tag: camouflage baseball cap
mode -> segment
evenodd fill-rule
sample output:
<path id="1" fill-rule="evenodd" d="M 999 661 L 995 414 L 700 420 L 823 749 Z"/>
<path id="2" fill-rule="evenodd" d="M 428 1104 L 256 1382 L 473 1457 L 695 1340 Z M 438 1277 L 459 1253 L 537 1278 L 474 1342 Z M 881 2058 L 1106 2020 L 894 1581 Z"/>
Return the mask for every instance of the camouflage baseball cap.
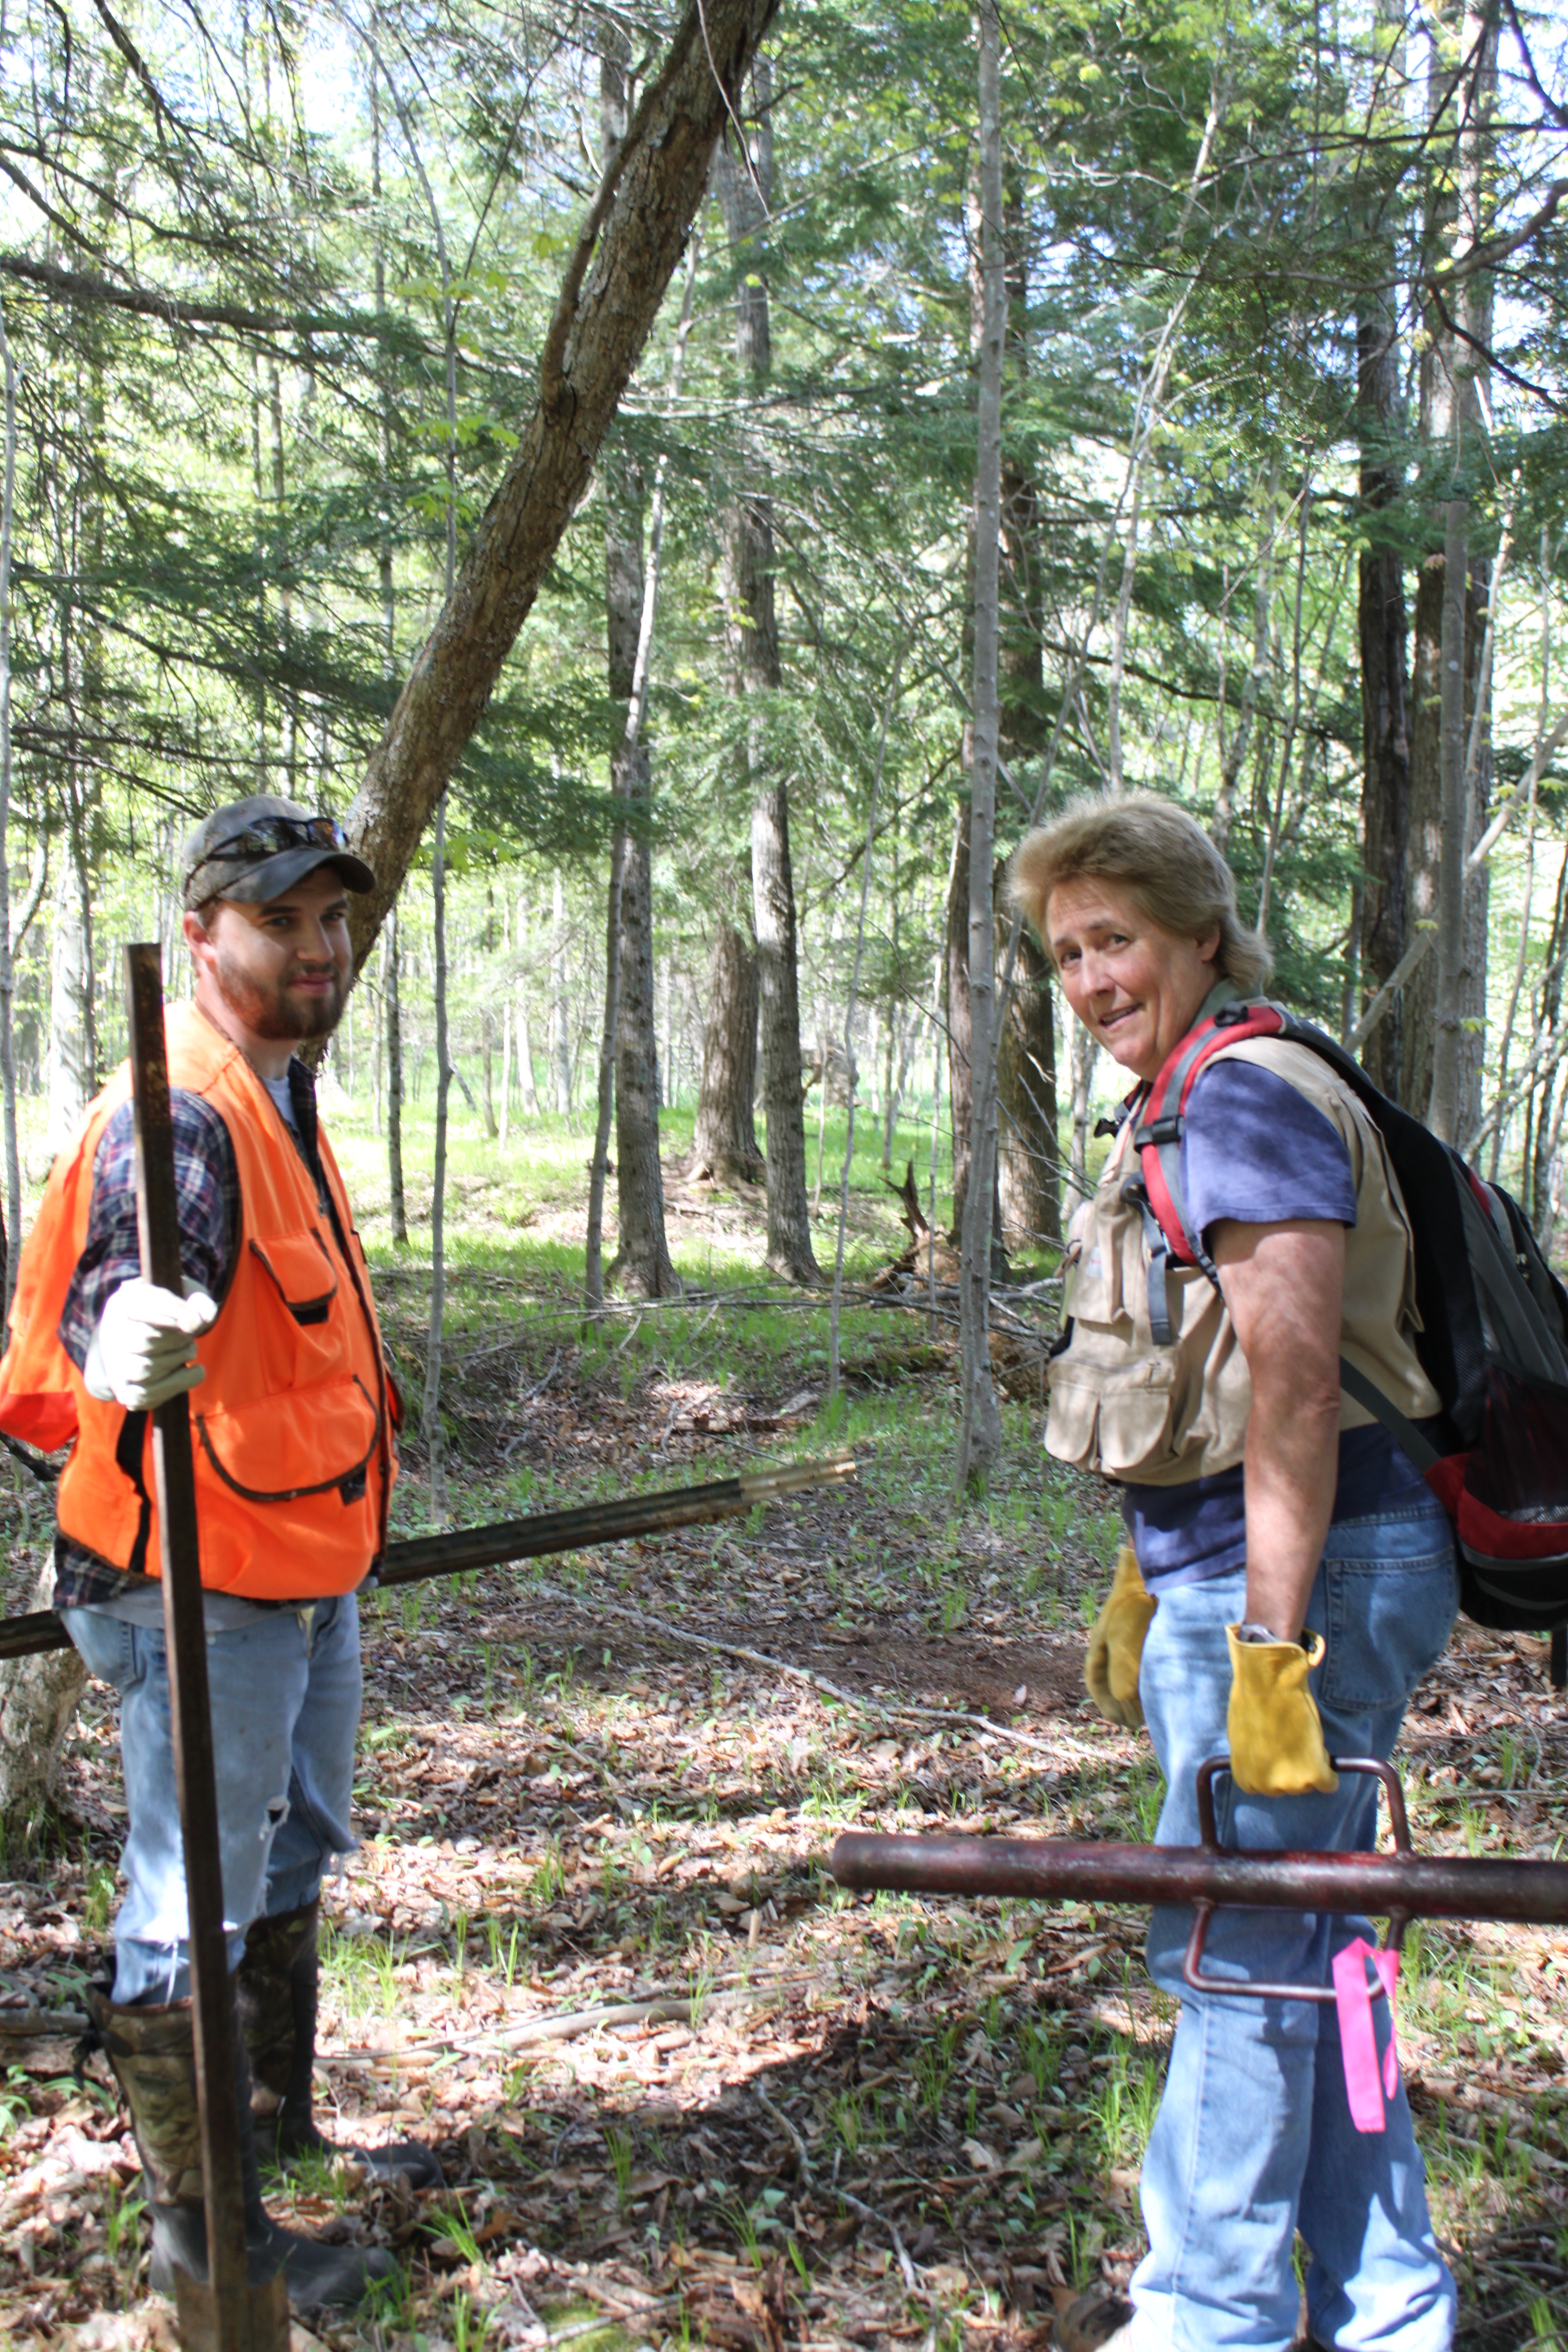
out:
<path id="1" fill-rule="evenodd" d="M 351 850 L 337 820 L 274 795 L 254 794 L 209 814 L 187 836 L 183 852 L 184 903 L 192 909 L 216 898 L 263 904 L 280 896 L 321 864 L 332 864 L 350 890 L 366 894 L 376 887 L 373 871 Z"/>

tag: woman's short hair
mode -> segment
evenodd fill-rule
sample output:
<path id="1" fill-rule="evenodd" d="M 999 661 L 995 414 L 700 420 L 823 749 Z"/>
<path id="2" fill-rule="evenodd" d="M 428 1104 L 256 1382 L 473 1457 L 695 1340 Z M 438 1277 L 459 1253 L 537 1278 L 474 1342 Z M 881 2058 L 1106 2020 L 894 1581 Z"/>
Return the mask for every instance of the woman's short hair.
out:
<path id="1" fill-rule="evenodd" d="M 1235 877 L 1207 833 L 1184 809 L 1151 793 L 1136 792 L 1108 796 L 1086 795 L 1070 803 L 1058 818 L 1027 835 L 1013 856 L 1009 877 L 1010 896 L 1037 929 L 1048 951 L 1046 920 L 1049 898 L 1060 885 L 1087 879 L 1112 883 L 1125 891 L 1146 918 L 1176 936 L 1203 940 L 1217 929 L 1221 937 L 1214 969 L 1246 994 L 1262 990 L 1272 968 L 1273 955 L 1262 933 L 1243 925 L 1237 911 Z"/>

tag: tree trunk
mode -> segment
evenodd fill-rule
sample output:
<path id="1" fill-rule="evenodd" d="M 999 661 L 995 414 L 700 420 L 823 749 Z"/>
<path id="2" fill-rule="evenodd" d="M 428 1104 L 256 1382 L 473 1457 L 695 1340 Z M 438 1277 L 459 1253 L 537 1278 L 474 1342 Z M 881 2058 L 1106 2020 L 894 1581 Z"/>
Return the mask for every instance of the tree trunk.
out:
<path id="1" fill-rule="evenodd" d="M 1020 934 L 1013 986 L 997 1041 L 999 1213 L 1007 1244 L 1026 1248 L 1061 1237 L 1053 974 L 1048 961 L 1027 927 Z M 1039 500 L 1034 478 L 1008 449 L 1005 436 L 1001 492 L 1001 552 L 1005 593 L 1000 615 L 1000 742 L 1010 772 L 1021 780 L 1044 753 L 1049 735 L 1044 677 L 1045 600 Z M 1027 240 L 1021 190 L 1014 175 L 1005 191 L 1006 362 L 1014 379 L 1027 376 Z M 1006 866 L 997 862 L 993 904 L 1001 904 Z"/>
<path id="2" fill-rule="evenodd" d="M 75 1648 L 0 1662 L 0 1875 L 16 1878 L 24 1857 L 36 1849 L 57 1784 L 59 1759 L 88 1676 Z M 46 1565 L 26 1603 L 29 1611 L 49 1608 L 55 1585 L 52 1560 Z"/>
<path id="3" fill-rule="evenodd" d="M 1432 1085 L 1425 1118 L 1442 1140 L 1455 1140 L 1459 1111 L 1461 1016 L 1465 953 L 1464 864 L 1466 827 L 1465 759 L 1465 643 L 1468 501 L 1457 497 L 1448 502 L 1446 529 L 1440 651 L 1441 671 L 1439 725 L 1440 821 L 1445 845 L 1439 874 Z"/>
<path id="4" fill-rule="evenodd" d="M 437 803 L 432 848 L 434 1021 L 437 1086 L 431 1218 L 431 1292 L 421 1423 L 428 1460 L 429 1517 L 433 1526 L 445 1526 L 447 1507 L 444 1433 L 439 1414 L 446 1282 L 444 1221 L 451 1062 L 447 1033 L 445 866 L 445 801 Z"/>
<path id="5" fill-rule="evenodd" d="M 628 842 L 623 876 L 620 1004 L 616 1040 L 616 1160 L 619 1245 L 610 1274 L 625 1291 L 646 1297 L 672 1297 L 681 1288 L 668 1250 L 659 1148 L 658 1063 L 654 1030 L 651 865 L 648 843 L 644 836 Z"/>
<path id="6" fill-rule="evenodd" d="M 384 1008 L 386 1076 L 386 1134 L 390 1202 L 391 1237 L 395 1244 L 405 1245 L 408 1242 L 402 1146 L 402 1116 L 405 1096 L 400 1005 L 400 940 L 396 905 L 389 908 L 383 938 L 383 990 Z"/>
<path id="7" fill-rule="evenodd" d="M 494 1047 L 492 1020 L 487 1009 L 481 1014 L 482 1119 L 487 1139 L 493 1141 L 498 1139 L 498 1129 L 494 1100 L 493 1070 Z"/>
<path id="8" fill-rule="evenodd" d="M 710 972 L 700 1093 L 689 1175 L 725 1186 L 763 1181 L 765 1170 L 754 1127 L 759 997 L 757 960 L 731 924 L 721 923 L 715 931 Z"/>
<path id="9" fill-rule="evenodd" d="M 551 953 L 550 1060 L 555 1114 L 569 1117 L 572 1093 L 572 1059 L 566 992 L 565 922 L 564 897 L 561 874 L 557 868 L 552 877 L 552 926 Z"/>
<path id="10" fill-rule="evenodd" d="M 1001 177 L 1000 30 L 997 0 L 978 0 L 978 58 L 982 318 L 978 375 L 974 550 L 973 757 L 970 808 L 968 971 L 972 1067 L 971 1168 L 963 1223 L 960 1286 L 963 1412 L 956 1479 L 961 1494 L 984 1475 L 1001 1451 L 1002 1429 L 992 1378 L 989 1348 L 990 1250 L 997 1115 L 993 866 L 999 726 L 998 646 L 1003 362 L 1006 312 Z"/>
<path id="11" fill-rule="evenodd" d="M 88 880 L 78 842 L 67 843 L 61 858 L 56 897 L 49 1011 L 47 1149 L 53 1155 L 65 1147 L 96 1090 L 96 1046 L 91 935 Z"/>
<path id="12" fill-rule="evenodd" d="M 12 783 L 11 666 L 11 581 L 16 439 L 16 374 L 0 304 L 0 373 L 3 377 L 3 448 L 0 452 L 0 1128 L 3 1131 L 5 1187 L 0 1307 L 7 1320 L 15 1281 L 16 1241 L 20 1242 L 21 1187 L 16 1076 L 14 1015 L 15 982 L 9 876 Z"/>
<path id="13" fill-rule="evenodd" d="M 647 85 L 621 153 L 615 184 L 601 187 L 570 263 L 540 360 L 540 397 L 375 751 L 350 816 L 349 830 L 377 877 L 377 891 L 352 903 L 356 963 L 362 962 L 488 699 L 543 576 L 586 487 L 599 447 L 656 317 L 705 189 L 717 136 L 738 107 L 746 75 L 776 0 L 704 0 L 684 15 L 660 71 Z"/>
<path id="14" fill-rule="evenodd" d="M 1491 331 L 1491 271 L 1478 268 L 1459 278 L 1447 313 L 1434 299 L 1426 311 L 1427 340 L 1420 368 L 1420 436 L 1439 501 L 1418 582 L 1413 656 L 1410 814 L 1405 898 L 1407 924 L 1438 922 L 1442 861 L 1466 857 L 1466 826 L 1453 842 L 1444 839 L 1442 765 L 1443 621 L 1446 593 L 1441 530 L 1448 494 L 1464 495 L 1485 457 L 1488 433 L 1483 356 Z M 1426 236 L 1434 257 L 1461 260 L 1486 238 L 1489 195 L 1487 169 L 1496 92 L 1498 22 L 1490 7 L 1465 12 L 1459 52 L 1468 63 L 1457 87 L 1435 44 L 1430 81 L 1432 142 L 1449 146 L 1453 167 L 1441 173 Z M 1489 889 L 1485 867 L 1466 887 L 1458 1013 L 1461 1028 L 1455 1131 L 1465 1132 L 1477 1098 L 1486 1012 L 1485 916 Z M 1428 954 L 1403 990 L 1399 1069 L 1402 1103 L 1424 1117 L 1433 1096 L 1439 960 Z M 1480 685 L 1478 670 L 1481 631 L 1465 630 L 1465 737 Z M 1490 562 L 1480 557 L 1472 565 L 1466 596 L 1471 608 L 1484 604 L 1489 592 Z M 1484 803 L 1489 761 L 1480 761 L 1469 783 L 1470 799 Z"/>
<path id="15" fill-rule="evenodd" d="M 950 1237 L 956 1244 L 962 1234 L 970 1171 L 971 1084 L 971 1013 L 968 978 L 969 835 L 970 813 L 967 802 L 960 806 L 949 873 L 944 918 L 947 1030 L 949 1053 L 949 1109 L 952 1152 L 952 1217 Z"/>
<path id="16" fill-rule="evenodd" d="M 753 928 L 757 950 L 766 1144 L 767 1265 L 784 1278 L 807 1285 L 820 1282 L 810 1231 L 798 996 L 798 950 L 786 790 L 760 711 L 747 729 L 746 757 L 752 796 L 752 866 Z M 783 684 L 774 593 L 773 508 L 766 461 L 745 441 L 737 455 L 737 489 L 724 517 L 726 604 L 732 672 L 740 692 L 749 698 L 776 695 Z M 731 254 L 741 272 L 736 296 L 735 348 L 743 384 L 753 396 L 763 393 L 772 373 L 769 299 L 759 242 L 772 176 L 771 88 L 765 66 L 759 62 L 754 79 L 757 127 L 744 171 L 724 144 L 716 159 L 716 184 Z"/>
<path id="17" fill-rule="evenodd" d="M 525 999 L 520 993 L 514 1007 L 517 1035 L 518 1073 L 522 1110 L 525 1116 L 535 1119 L 541 1115 L 533 1064 L 533 1055 Z"/>
<path id="18" fill-rule="evenodd" d="M 647 1297 L 672 1296 L 680 1286 L 668 1252 L 660 1161 L 650 857 L 646 816 L 651 792 L 649 753 L 638 722 L 628 742 L 627 715 L 641 693 L 637 675 L 639 644 L 654 615 L 646 607 L 653 578 L 644 579 L 642 472 L 619 451 L 605 469 L 608 685 L 615 715 L 611 768 L 613 791 L 630 814 L 622 831 L 619 888 L 615 894 L 616 988 L 613 1038 L 618 1245 L 609 1276 L 629 1293 Z"/>
<path id="19" fill-rule="evenodd" d="M 1407 686 L 1407 622 L 1401 550 L 1393 526 L 1403 495 L 1403 468 L 1394 452 L 1401 409 L 1397 317 L 1391 299 L 1381 288 L 1366 297 L 1357 321 L 1359 496 L 1362 528 L 1369 542 L 1359 555 L 1358 611 L 1363 717 L 1363 870 L 1359 950 L 1363 988 L 1368 998 L 1391 976 L 1406 947 L 1406 870 L 1410 827 L 1411 736 Z M 1386 1018 L 1368 1039 L 1363 1061 L 1374 1083 L 1394 1099 L 1400 1099 L 1400 1023 Z"/>
<path id="20" fill-rule="evenodd" d="M 1031 929 L 1020 933 L 1014 982 L 998 1046 L 1000 1201 L 1009 1250 L 1031 1250 L 1040 1243 L 1061 1239 L 1053 972 Z"/>

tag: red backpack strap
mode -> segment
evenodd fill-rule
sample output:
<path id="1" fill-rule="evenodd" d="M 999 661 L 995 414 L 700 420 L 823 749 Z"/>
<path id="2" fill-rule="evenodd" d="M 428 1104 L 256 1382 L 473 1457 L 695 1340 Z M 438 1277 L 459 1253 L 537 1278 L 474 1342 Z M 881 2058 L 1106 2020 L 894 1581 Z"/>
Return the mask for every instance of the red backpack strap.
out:
<path id="1" fill-rule="evenodd" d="M 1230 999 L 1215 1005 L 1212 994 L 1192 1030 L 1179 1042 L 1149 1088 L 1132 1139 L 1142 1174 L 1125 1181 L 1121 1197 L 1142 1210 L 1150 1261 L 1149 1306 L 1152 1332 L 1157 1345 L 1173 1345 L 1175 1335 L 1167 1293 L 1167 1262 L 1199 1266 L 1217 1290 L 1219 1273 L 1191 1227 L 1186 1209 L 1181 1152 L 1188 1098 L 1198 1076 L 1215 1054 L 1250 1038 L 1285 1034 L 1290 1019 L 1283 1008 L 1266 1000 Z"/>

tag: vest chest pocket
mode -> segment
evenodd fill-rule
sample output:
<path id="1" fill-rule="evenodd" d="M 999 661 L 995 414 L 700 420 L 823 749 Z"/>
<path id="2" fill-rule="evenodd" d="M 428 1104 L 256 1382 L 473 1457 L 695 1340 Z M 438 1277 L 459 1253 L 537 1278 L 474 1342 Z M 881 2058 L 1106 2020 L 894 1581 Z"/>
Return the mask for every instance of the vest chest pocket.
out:
<path id="1" fill-rule="evenodd" d="M 340 1363 L 345 1341 L 338 1302 L 340 1283 L 338 1268 L 319 1230 L 311 1229 L 248 1241 L 254 1269 L 257 1337 L 269 1389 L 289 1388 L 321 1377 Z"/>
<path id="2" fill-rule="evenodd" d="M 1120 1322 L 1131 1324 L 1131 1311 L 1124 1296 L 1125 1227 L 1131 1213 L 1117 1209 L 1107 1214 L 1109 1204 L 1096 1200 L 1075 1234 L 1073 1257 L 1064 1294 L 1064 1317 L 1070 1316 L 1076 1324 L 1109 1329 Z"/>

